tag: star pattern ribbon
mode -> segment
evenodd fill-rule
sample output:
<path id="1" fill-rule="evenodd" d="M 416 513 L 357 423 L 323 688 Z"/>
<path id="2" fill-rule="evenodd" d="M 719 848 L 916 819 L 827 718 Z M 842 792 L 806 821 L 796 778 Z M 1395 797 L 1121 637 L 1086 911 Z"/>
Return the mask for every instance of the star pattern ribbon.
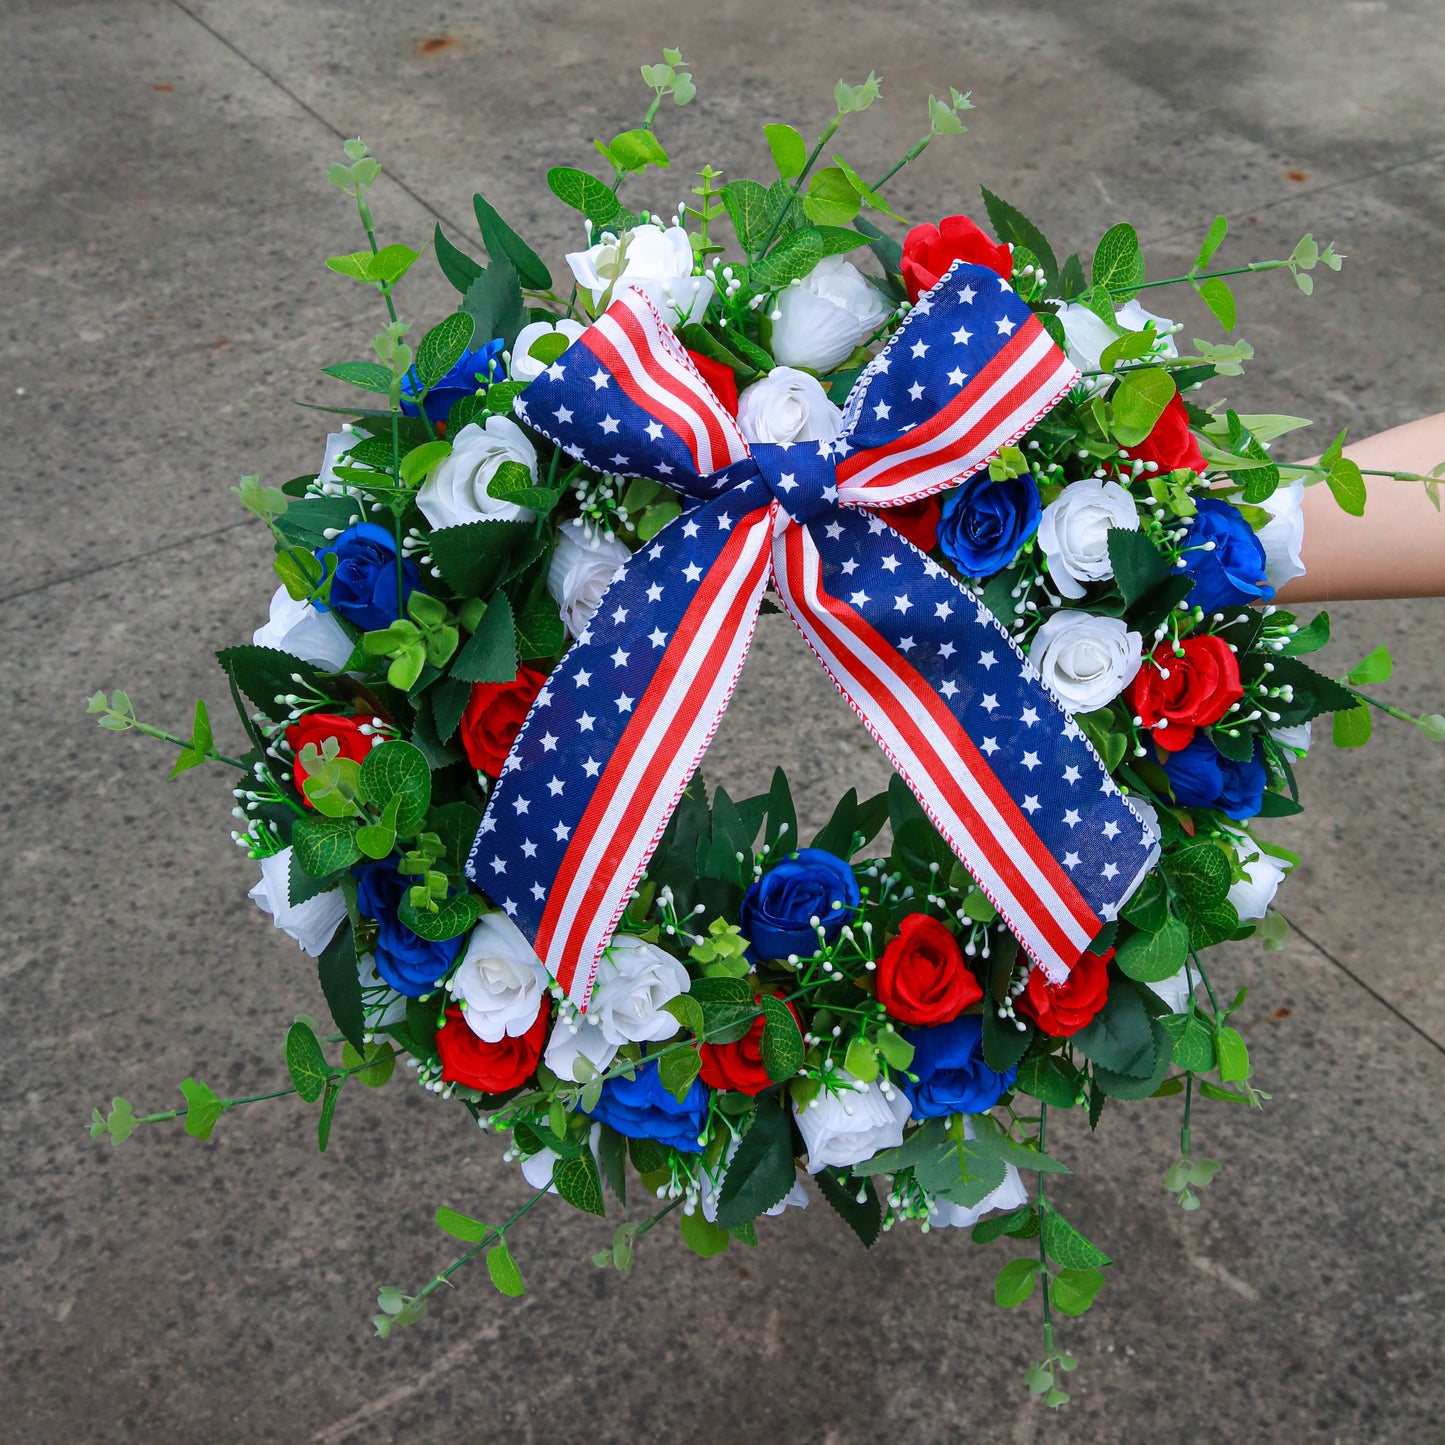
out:
<path id="1" fill-rule="evenodd" d="M 834 442 L 749 445 L 644 295 L 630 288 L 517 399 L 516 414 L 595 470 L 651 478 L 684 493 L 689 506 L 616 574 L 591 621 L 539 693 L 505 764 L 467 864 L 468 875 L 512 916 L 575 1003 L 585 1009 L 600 958 L 683 790 L 715 733 L 747 654 L 763 594 L 769 583 L 827 673 L 1033 960 L 1059 981 L 1152 865 L 1158 846 L 1080 731 L 983 603 L 872 510 L 911 503 L 968 477 L 1026 431 L 1079 377 L 1013 289 L 989 269 L 958 262 L 915 307 L 852 389 L 841 434 Z"/>

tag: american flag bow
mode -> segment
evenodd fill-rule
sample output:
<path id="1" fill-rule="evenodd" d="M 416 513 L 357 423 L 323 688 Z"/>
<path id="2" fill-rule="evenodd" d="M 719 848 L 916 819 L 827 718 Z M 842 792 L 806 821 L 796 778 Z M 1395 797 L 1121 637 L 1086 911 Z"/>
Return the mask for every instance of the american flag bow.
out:
<path id="1" fill-rule="evenodd" d="M 1152 864 L 1158 848 L 1084 736 L 981 602 L 872 510 L 915 502 L 969 476 L 1024 433 L 1079 377 L 1017 294 L 991 270 L 958 262 L 915 307 L 852 389 L 840 437 L 831 443 L 748 444 L 645 296 L 630 288 L 515 402 L 516 415 L 597 471 L 655 479 L 686 495 L 688 507 L 617 573 L 589 624 L 540 692 L 506 762 L 468 861 L 468 875 L 511 915 L 575 1003 L 585 1009 L 600 958 L 674 807 L 713 736 L 738 678 L 769 582 L 823 667 L 1027 951 L 1051 979 L 1061 980 Z"/>

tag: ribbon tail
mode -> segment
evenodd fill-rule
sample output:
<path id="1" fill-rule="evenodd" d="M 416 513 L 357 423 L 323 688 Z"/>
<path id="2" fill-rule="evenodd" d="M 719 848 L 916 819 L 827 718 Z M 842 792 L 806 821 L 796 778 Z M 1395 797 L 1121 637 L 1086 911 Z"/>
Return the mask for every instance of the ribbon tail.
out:
<path id="1" fill-rule="evenodd" d="M 538 696 L 501 774 L 468 862 L 468 875 L 512 917 L 575 1004 L 585 1009 L 604 950 L 682 792 L 717 729 L 747 655 L 771 565 L 772 503 L 733 519 L 741 498 L 720 497 L 675 519 L 612 581 L 590 623 Z"/>
<path id="2" fill-rule="evenodd" d="M 774 544 L 774 567 L 780 598 L 822 665 L 1032 959 L 1055 981 L 1061 980 L 1153 864 L 1158 852 L 1156 840 L 1116 787 L 1099 757 L 986 608 L 946 572 L 873 516 L 840 508 L 829 518 L 779 529 Z"/>

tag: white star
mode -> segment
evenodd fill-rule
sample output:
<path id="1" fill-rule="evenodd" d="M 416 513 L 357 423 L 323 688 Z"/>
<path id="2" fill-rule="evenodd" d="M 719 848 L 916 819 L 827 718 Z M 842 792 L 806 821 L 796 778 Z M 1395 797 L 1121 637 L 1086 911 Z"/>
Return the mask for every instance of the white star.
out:
<path id="1" fill-rule="evenodd" d="M 1072 828 L 1078 825 L 1081 821 L 1081 815 L 1076 809 L 1069 809 L 1063 816 L 1063 821 Z"/>
<path id="2" fill-rule="evenodd" d="M 515 811 L 518 816 L 525 814 L 529 811 L 529 800 L 522 797 L 513 798 L 513 804 Z"/>
<path id="3" fill-rule="evenodd" d="M 552 700 L 550 686 L 544 686 L 538 693 L 535 702 L 535 706 L 539 708 L 549 706 Z"/>
<path id="4" fill-rule="evenodd" d="M 663 433 L 663 429 L 659 423 L 653 421 L 648 423 L 646 430 L 648 437 L 653 440 L 661 440 Z"/>
<path id="5" fill-rule="evenodd" d="M 531 840 L 525 840 L 522 846 L 522 850 L 524 857 L 530 858 L 535 856 L 537 851 L 537 844 Z"/>
<path id="6" fill-rule="evenodd" d="M 543 901 L 546 896 L 546 889 L 539 883 L 533 883 L 531 890 L 534 900 L 539 901 Z"/>
<path id="7" fill-rule="evenodd" d="M 1081 730 L 1073 717 L 1069 716 L 1066 721 L 1062 730 L 1062 736 L 1067 739 L 1073 739 L 1081 736 Z"/>
<path id="8" fill-rule="evenodd" d="M 942 695 L 948 698 L 952 698 L 957 694 L 959 690 L 955 682 L 951 679 L 944 681 L 940 689 Z"/>
<path id="9" fill-rule="evenodd" d="M 600 368 L 592 375 L 591 380 L 595 389 L 600 390 L 607 387 L 610 379 L 606 371 Z"/>
<path id="10" fill-rule="evenodd" d="M 921 383 L 915 382 L 910 386 L 909 391 L 910 398 L 916 401 L 922 398 L 925 390 Z"/>
<path id="11" fill-rule="evenodd" d="M 960 388 L 966 379 L 967 374 L 958 368 L 955 368 L 948 373 L 948 380 L 950 384 Z"/>
<path id="12" fill-rule="evenodd" d="M 649 640 L 655 648 L 659 648 L 665 645 L 668 636 L 659 629 L 655 627 L 653 631 L 649 636 Z"/>
<path id="13" fill-rule="evenodd" d="M 549 752 L 555 750 L 559 741 L 557 737 L 553 735 L 549 731 L 541 739 L 542 746 L 544 751 Z"/>
<path id="14" fill-rule="evenodd" d="M 1112 819 L 1104 825 L 1102 832 L 1105 838 L 1112 839 L 1119 835 L 1120 831 L 1119 827 Z"/>
<path id="15" fill-rule="evenodd" d="M 952 614 L 952 610 L 951 604 L 945 601 L 935 604 L 935 614 L 938 619 L 945 620 Z"/>
<path id="16" fill-rule="evenodd" d="M 912 348 L 911 353 L 914 357 L 921 358 L 925 356 L 928 349 L 927 343 L 919 339 Z"/>
<path id="17" fill-rule="evenodd" d="M 986 710 L 990 712 L 1000 707 L 996 694 L 985 694 L 980 701 L 980 705 Z"/>
<path id="18" fill-rule="evenodd" d="M 616 667 L 626 666 L 630 654 L 619 646 L 610 657 Z"/>
<path id="19" fill-rule="evenodd" d="M 830 540 L 836 540 L 841 538 L 843 528 L 840 523 L 832 522 L 825 527 L 825 533 Z"/>
<path id="20" fill-rule="evenodd" d="M 490 815 L 484 818 L 480 827 L 479 833 L 484 834 L 494 831 L 496 827 L 496 818 Z"/>
<path id="21" fill-rule="evenodd" d="M 585 669 L 581 669 L 576 674 L 574 680 L 576 687 L 584 688 L 590 685 L 591 672 Z"/>
<path id="22" fill-rule="evenodd" d="M 832 502 L 836 502 L 838 498 L 838 494 L 836 486 L 831 484 L 823 488 L 821 495 L 825 501 Z"/>
<path id="23" fill-rule="evenodd" d="M 953 333 L 953 339 L 955 343 L 964 345 L 968 344 L 971 339 L 972 333 L 968 331 L 966 327 L 962 326 Z"/>
<path id="24" fill-rule="evenodd" d="M 1071 765 L 1063 771 L 1063 780 L 1071 784 L 1077 783 L 1080 778 L 1080 770 L 1075 766 Z"/>
<path id="25" fill-rule="evenodd" d="M 664 461 L 657 461 L 654 465 L 660 474 L 666 476 L 671 475 L 674 469 L 671 464 Z"/>
<path id="26" fill-rule="evenodd" d="M 882 420 L 888 419 L 890 415 L 890 406 L 886 403 L 878 403 L 875 409 L 875 415 L 877 419 Z"/>
<path id="27" fill-rule="evenodd" d="M 999 333 L 1005 336 L 1009 336 L 1016 327 L 1016 323 L 1007 317 L 1002 317 L 997 322 L 997 326 Z"/>
<path id="28" fill-rule="evenodd" d="M 865 591 L 860 590 L 852 593 L 849 599 L 851 605 L 858 607 L 866 605 L 869 599 Z"/>
<path id="29" fill-rule="evenodd" d="M 554 836 L 560 841 L 566 841 L 570 835 L 570 828 L 559 821 L 554 830 Z"/>
<path id="30" fill-rule="evenodd" d="M 1066 853 L 1063 859 L 1063 864 L 1071 870 L 1080 865 L 1081 859 L 1077 853 L 1071 851 Z"/>
<path id="31" fill-rule="evenodd" d="M 546 371 L 547 377 L 553 381 L 560 381 L 565 376 L 565 370 L 559 361 L 549 366 Z"/>
<path id="32" fill-rule="evenodd" d="M 1041 806 L 1036 796 L 1027 794 L 1021 805 L 1030 815 L 1038 811 Z"/>
<path id="33" fill-rule="evenodd" d="M 628 614 L 627 609 L 619 605 L 613 610 L 612 619 L 615 624 L 620 625 L 626 621 Z"/>
<path id="34" fill-rule="evenodd" d="M 911 636 L 907 636 L 900 639 L 898 646 L 902 652 L 907 653 L 911 651 L 916 645 L 915 639 Z"/>
<path id="35" fill-rule="evenodd" d="M 663 592 L 663 588 L 659 585 L 655 583 L 649 586 L 646 596 L 649 603 L 655 603 L 660 601 Z"/>
<path id="36" fill-rule="evenodd" d="M 696 564 L 689 564 L 683 571 L 684 578 L 690 583 L 696 583 L 702 575 L 701 570 Z"/>
<path id="37" fill-rule="evenodd" d="M 1038 723 L 1040 719 L 1038 712 L 1032 707 L 1028 707 L 1022 714 L 1020 720 L 1027 726 L 1032 726 Z"/>
<path id="38" fill-rule="evenodd" d="M 982 749 L 990 756 L 995 752 L 999 750 L 999 745 L 994 737 L 986 737 L 981 744 Z"/>
<path id="39" fill-rule="evenodd" d="M 911 601 L 906 593 L 895 597 L 894 602 L 895 609 L 905 615 L 912 605 Z"/>
<path id="40" fill-rule="evenodd" d="M 573 418 L 573 414 L 572 410 L 562 405 L 553 412 L 554 416 L 560 424 L 565 424 L 570 423 Z"/>
<path id="41" fill-rule="evenodd" d="M 580 731 L 586 732 L 593 730 L 595 719 L 591 714 L 584 713 L 577 720 Z"/>
<path id="42" fill-rule="evenodd" d="M 945 642 L 939 646 L 939 654 L 940 658 L 945 659 L 951 658 L 956 650 L 954 644 L 950 642 Z"/>
<path id="43" fill-rule="evenodd" d="M 650 560 L 658 560 L 662 555 L 663 549 L 661 544 L 655 542 L 646 554 Z"/>
<path id="44" fill-rule="evenodd" d="M 855 559 L 849 558 L 841 564 L 840 569 L 843 575 L 851 576 L 856 571 L 859 564 Z"/>
<path id="45" fill-rule="evenodd" d="M 780 475 L 778 484 L 780 488 L 789 493 L 798 486 L 795 475 L 791 473 L 784 473 Z"/>
<path id="46" fill-rule="evenodd" d="M 991 669 L 995 665 L 997 660 L 995 655 L 991 650 L 981 653 L 979 660 L 979 665 L 983 667 L 986 671 Z"/>
<path id="47" fill-rule="evenodd" d="M 589 756 L 583 765 L 585 776 L 591 778 L 599 775 L 601 766 L 600 762 Z"/>
<path id="48" fill-rule="evenodd" d="M 1111 862 L 1104 865 L 1102 871 L 1102 876 L 1106 879 L 1112 879 L 1117 876 L 1119 871 L 1117 865 Z"/>
<path id="49" fill-rule="evenodd" d="M 899 568 L 900 562 L 897 556 L 891 554 L 883 559 L 882 566 L 891 573 Z"/>
<path id="50" fill-rule="evenodd" d="M 514 900 L 508 898 L 503 901 L 502 905 L 503 909 L 509 916 L 513 916 L 517 913 L 518 905 Z"/>
<path id="51" fill-rule="evenodd" d="M 960 302 L 966 304 L 972 304 L 975 298 L 975 293 L 970 285 L 965 284 L 958 294 Z"/>
<path id="52" fill-rule="evenodd" d="M 611 459 L 611 464 L 617 468 L 621 468 L 627 465 L 630 459 L 629 457 L 619 454 L 615 454 Z"/>
<path id="53" fill-rule="evenodd" d="M 625 713 L 631 711 L 635 700 L 623 692 L 617 697 L 616 702 L 617 707 L 620 713 Z"/>
<path id="54" fill-rule="evenodd" d="M 699 528 L 697 523 L 693 520 L 689 519 L 684 525 L 682 529 L 682 534 L 684 538 L 691 539 L 696 537 L 699 533 Z"/>
<path id="55" fill-rule="evenodd" d="M 719 529 L 724 531 L 728 530 L 731 524 L 730 515 L 725 512 L 718 516 L 718 523 Z"/>
<path id="56" fill-rule="evenodd" d="M 601 430 L 606 434 L 613 434 L 617 432 L 620 424 L 619 419 L 612 417 L 609 413 L 599 424 Z"/>
<path id="57" fill-rule="evenodd" d="M 565 785 L 562 780 L 554 775 L 550 780 L 548 785 L 550 796 L 559 796 L 563 793 Z"/>
<path id="58" fill-rule="evenodd" d="M 1022 758 L 1020 759 L 1021 765 L 1031 771 L 1040 765 L 1040 760 L 1037 753 L 1030 751 L 1023 754 Z"/>
<path id="59" fill-rule="evenodd" d="M 491 865 L 495 874 L 504 874 L 506 871 L 506 862 L 499 856 L 494 856 Z"/>

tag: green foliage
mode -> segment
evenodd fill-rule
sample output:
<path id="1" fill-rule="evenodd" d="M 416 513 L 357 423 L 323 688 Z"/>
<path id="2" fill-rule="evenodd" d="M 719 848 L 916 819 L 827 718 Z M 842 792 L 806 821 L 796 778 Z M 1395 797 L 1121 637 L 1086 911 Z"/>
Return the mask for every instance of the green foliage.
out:
<path id="1" fill-rule="evenodd" d="M 606 1212 L 598 1166 L 590 1151 L 585 1149 L 574 1157 L 560 1160 L 554 1169 L 553 1182 L 560 1196 L 568 1203 L 579 1210 L 601 1216 Z"/>
<path id="2" fill-rule="evenodd" d="M 515 1298 L 525 1294 L 525 1286 L 520 1269 L 506 1242 L 504 1238 L 486 1252 L 487 1269 L 492 1282 L 499 1292 L 506 1296 Z"/>
<path id="3" fill-rule="evenodd" d="M 721 1228 L 730 1229 L 749 1222 L 784 1198 L 793 1185 L 795 1168 L 792 1150 L 790 1119 L 777 1092 L 769 1092 L 759 1096 L 753 1122 L 744 1135 L 723 1179 L 718 1201 L 717 1222 Z"/>
<path id="4" fill-rule="evenodd" d="M 805 1050 L 801 1033 L 793 1014 L 783 1000 L 764 994 L 760 1000 L 764 1021 L 761 1043 L 761 1055 L 768 1078 L 776 1082 L 784 1081 L 796 1074 L 803 1064 Z"/>
<path id="5" fill-rule="evenodd" d="M 1148 436 L 1161 415 L 1177 393 L 1174 381 L 1166 369 L 1155 367 L 1142 367 L 1128 371 L 1121 377 L 1110 396 L 1112 432 L 1116 440 L 1124 446 L 1136 446 Z"/>
<path id="6" fill-rule="evenodd" d="M 809 180 L 807 192 L 803 199 L 803 208 L 806 218 L 816 226 L 845 226 L 857 216 L 862 204 L 860 194 L 843 170 L 836 165 L 815 172 Z"/>
<path id="7" fill-rule="evenodd" d="M 186 1078 L 179 1087 L 187 1102 L 185 1114 L 185 1132 L 189 1135 L 204 1141 L 210 1138 L 212 1130 L 224 1111 L 224 1104 L 206 1084 L 193 1078 Z"/>
<path id="8" fill-rule="evenodd" d="M 344 920 L 318 958 L 318 979 L 334 1023 L 347 1042 L 348 1049 L 359 1050 L 369 1047 L 364 1044 L 365 1018 L 352 927 L 349 920 Z"/>
<path id="9" fill-rule="evenodd" d="M 114 1097 L 109 1112 L 103 1116 L 98 1108 L 93 1110 L 90 1131 L 92 1139 L 97 1139 L 105 1135 L 110 1138 L 114 1148 L 129 1139 L 138 1121 L 129 1101 L 121 1097 Z"/>
<path id="10" fill-rule="evenodd" d="M 996 1304 L 1003 1308 L 1013 1308 L 1022 1304 L 1032 1296 L 1041 1267 L 1037 1258 L 1023 1257 L 1012 1260 L 1001 1268 L 995 1279 L 994 1296 Z"/>
<path id="11" fill-rule="evenodd" d="M 822 239 L 816 227 L 804 227 L 786 236 L 773 247 L 768 256 L 754 265 L 751 276 L 755 288 L 759 291 L 777 291 L 789 285 L 793 279 L 807 276 L 823 257 Z"/>
<path id="12" fill-rule="evenodd" d="M 1126 222 L 1111 227 L 1100 240 L 1093 259 L 1091 274 L 1092 285 L 1106 289 L 1116 301 L 1126 301 L 1134 297 L 1145 278 L 1145 265 L 1135 228 Z"/>
<path id="13" fill-rule="evenodd" d="M 365 1044 L 364 1050 L 358 1051 L 349 1041 L 342 1044 L 342 1066 L 365 1086 L 371 1088 L 382 1088 L 390 1079 L 395 1070 L 396 1052 L 386 1044 L 375 1040 Z"/>
<path id="14" fill-rule="evenodd" d="M 1114 962 L 1125 975 L 1142 983 L 1154 983 L 1175 976 L 1184 965 L 1188 954 L 1190 937 L 1188 928 L 1177 918 L 1168 916 L 1156 932 L 1139 931 L 1130 935 L 1118 946 Z"/>
<path id="15" fill-rule="evenodd" d="M 1146 596 L 1169 576 L 1169 563 L 1145 532 L 1111 527 L 1107 534 L 1107 544 L 1116 584 L 1126 605 L 1131 606 Z"/>
<path id="16" fill-rule="evenodd" d="M 804 169 L 807 157 L 807 147 L 802 137 L 793 126 L 785 124 L 769 124 L 764 126 L 764 133 L 780 177 L 785 180 L 799 177 Z"/>
<path id="17" fill-rule="evenodd" d="M 295 656 L 275 649 L 251 645 L 226 648 L 216 654 L 223 669 L 245 696 L 273 721 L 286 721 L 291 708 L 285 697 L 305 690 L 318 695 L 326 695 L 323 677 L 318 670 Z"/>
<path id="18" fill-rule="evenodd" d="M 356 842 L 355 828 L 348 820 L 308 816 L 296 820 L 292 830 L 293 858 L 304 873 L 315 879 L 328 879 L 359 860 L 361 854 Z"/>
<path id="19" fill-rule="evenodd" d="M 1050 1302 L 1057 1311 L 1069 1316 L 1079 1316 L 1086 1312 L 1104 1281 L 1104 1275 L 1097 1269 L 1076 1269 L 1064 1268 L 1049 1283 Z"/>
<path id="20" fill-rule="evenodd" d="M 538 255 L 502 218 L 496 210 L 479 194 L 473 194 L 473 208 L 481 235 L 489 256 L 494 261 L 504 258 L 511 263 L 523 285 L 534 289 L 547 290 L 553 285 L 550 272 Z"/>
<path id="21" fill-rule="evenodd" d="M 739 243 L 745 254 L 751 257 L 757 254 L 767 242 L 771 228 L 767 189 L 758 182 L 746 178 L 725 182 L 720 192 Z"/>
<path id="22" fill-rule="evenodd" d="M 1057 281 L 1059 266 L 1051 247 L 1037 226 L 1015 208 L 983 187 L 982 192 L 988 217 L 996 235 L 1000 241 L 1025 248 L 1041 263 L 1050 283 Z"/>
<path id="23" fill-rule="evenodd" d="M 813 1177 L 826 1202 L 841 1216 L 865 1247 L 871 1247 L 876 1241 L 881 1230 L 883 1215 L 882 1205 L 870 1180 L 840 1179 L 831 1171 L 823 1170 Z"/>
<path id="24" fill-rule="evenodd" d="M 1335 747 L 1346 748 L 1362 747 L 1369 742 L 1373 728 L 1373 718 L 1371 709 L 1367 703 L 1361 703 L 1357 707 L 1335 713 L 1333 717 L 1332 736 Z"/>
<path id="25" fill-rule="evenodd" d="M 451 1236 L 465 1243 L 480 1243 L 487 1235 L 490 1230 L 490 1225 L 445 1207 L 439 1207 L 436 1213 L 435 1221 L 438 1227 Z"/>
<path id="26" fill-rule="evenodd" d="M 547 183 L 554 195 L 566 205 L 582 213 L 598 231 L 625 229 L 632 219 L 608 186 L 587 173 L 568 167 L 555 167 L 547 172 Z"/>
<path id="27" fill-rule="evenodd" d="M 298 1020 L 288 1031 L 285 1043 L 285 1059 L 292 1083 L 297 1093 L 305 1102 L 311 1103 L 319 1100 L 333 1072 L 326 1061 L 319 1042 L 312 1028 L 306 1023 Z"/>
<path id="28" fill-rule="evenodd" d="M 660 1055 L 658 1065 L 658 1081 L 676 1098 L 680 1100 L 684 1098 L 700 1071 L 701 1061 L 699 1054 L 694 1048 L 667 1050 Z"/>
<path id="29" fill-rule="evenodd" d="M 1050 1258 L 1067 1270 L 1095 1270 L 1110 1263 L 1109 1258 L 1068 1222 L 1055 1209 L 1049 1208 L 1044 1213 L 1042 1220 L 1042 1233 L 1044 1246 Z"/>

